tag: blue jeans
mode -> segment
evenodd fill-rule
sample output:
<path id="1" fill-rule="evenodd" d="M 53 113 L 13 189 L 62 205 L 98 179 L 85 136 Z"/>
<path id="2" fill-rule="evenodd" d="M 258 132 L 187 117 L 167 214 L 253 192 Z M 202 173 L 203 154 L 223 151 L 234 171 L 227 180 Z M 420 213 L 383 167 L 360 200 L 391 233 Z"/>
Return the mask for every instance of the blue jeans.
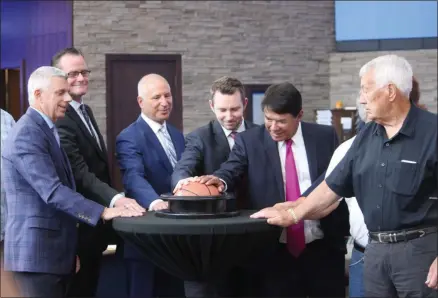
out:
<path id="1" fill-rule="evenodd" d="M 354 248 L 353 247 L 349 268 L 349 297 L 352 298 L 360 297 L 364 297 L 364 287 L 363 276 L 364 258 L 364 254 Z"/>

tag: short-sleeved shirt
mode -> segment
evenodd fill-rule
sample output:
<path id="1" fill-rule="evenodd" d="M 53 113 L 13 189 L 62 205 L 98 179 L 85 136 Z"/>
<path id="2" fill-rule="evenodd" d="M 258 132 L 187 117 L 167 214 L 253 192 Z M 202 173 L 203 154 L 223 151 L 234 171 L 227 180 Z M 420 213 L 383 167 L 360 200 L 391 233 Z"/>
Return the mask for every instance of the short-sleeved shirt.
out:
<path id="1" fill-rule="evenodd" d="M 370 232 L 393 231 L 425 226 L 434 226 L 438 221 L 438 200 L 436 199 L 438 191 L 437 138 L 437 115 L 427 112 L 412 105 L 399 132 L 390 139 L 387 138 L 385 130 L 382 125 L 372 122 L 368 123 L 361 131 L 356 138 L 347 154 L 325 181 L 337 195 L 344 197 L 351 197 L 355 196 L 364 215 L 365 222 Z"/>

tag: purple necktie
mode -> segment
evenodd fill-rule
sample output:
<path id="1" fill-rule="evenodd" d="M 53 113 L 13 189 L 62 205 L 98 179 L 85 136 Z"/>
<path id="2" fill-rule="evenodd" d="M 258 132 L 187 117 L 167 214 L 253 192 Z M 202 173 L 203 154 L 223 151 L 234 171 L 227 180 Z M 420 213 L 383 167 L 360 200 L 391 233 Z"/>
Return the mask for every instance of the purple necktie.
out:
<path id="1" fill-rule="evenodd" d="M 233 131 L 228 135 L 231 136 L 234 140 L 237 134 L 237 132 L 236 131 Z"/>
<path id="2" fill-rule="evenodd" d="M 286 160 L 285 164 L 286 182 L 286 201 L 295 201 L 299 198 L 301 194 L 300 190 L 299 183 L 295 161 L 292 149 L 292 140 L 286 140 Z M 305 247 L 304 222 L 300 220 L 300 222 L 291 226 L 287 228 L 287 247 L 290 253 L 296 257 L 298 257 Z"/>

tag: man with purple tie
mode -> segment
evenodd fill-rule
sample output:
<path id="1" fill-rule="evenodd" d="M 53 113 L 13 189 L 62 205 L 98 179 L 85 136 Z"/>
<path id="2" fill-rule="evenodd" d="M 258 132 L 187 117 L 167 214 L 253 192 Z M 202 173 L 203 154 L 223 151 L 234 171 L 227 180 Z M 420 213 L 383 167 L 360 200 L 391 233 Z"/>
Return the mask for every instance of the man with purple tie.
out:
<path id="1" fill-rule="evenodd" d="M 301 94 L 291 83 L 272 84 L 267 90 L 262 103 L 265 119 L 265 126 L 240 133 L 235 137 L 235 144 L 228 160 L 212 175 L 186 179 L 178 184 L 176 189 L 191 180 L 197 180 L 203 183 L 218 186 L 221 191 L 231 191 L 240 184 L 240 178 L 247 175 L 248 208 L 257 209 L 274 205 L 281 202 L 297 200 L 303 193 L 312 189 L 311 185 L 318 185 L 318 181 L 322 181 L 332 155 L 338 144 L 338 138 L 333 128 L 301 121 L 303 115 Z M 251 264 L 253 271 L 251 296 L 272 297 L 341 297 L 345 295 L 344 258 L 346 247 L 344 236 L 348 235 L 348 209 L 343 201 L 340 206 L 331 214 L 319 220 L 307 220 L 300 226 L 284 230 L 275 244 L 262 255 L 257 255 Z"/>

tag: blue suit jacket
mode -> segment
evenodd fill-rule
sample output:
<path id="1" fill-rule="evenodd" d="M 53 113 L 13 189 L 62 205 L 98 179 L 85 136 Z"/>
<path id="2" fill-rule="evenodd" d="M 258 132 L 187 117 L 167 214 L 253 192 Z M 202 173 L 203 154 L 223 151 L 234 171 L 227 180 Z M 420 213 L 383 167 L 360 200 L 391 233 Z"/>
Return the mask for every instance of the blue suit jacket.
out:
<path id="1" fill-rule="evenodd" d="M 6 270 L 58 274 L 70 274 L 74 268 L 77 237 L 77 224 L 78 220 L 91 225 L 96 225 L 105 207 L 86 199 L 74 191 L 75 187 L 73 175 L 65 153 L 59 146 L 53 133 L 44 119 L 37 111 L 29 108 L 13 128 L 5 142 L 2 154 L 2 178 L 4 182 L 6 194 L 6 209 L 5 248 L 4 257 Z"/>
<path id="2" fill-rule="evenodd" d="M 237 135 L 235 144 L 229 158 L 213 175 L 217 176 L 225 181 L 231 191 L 240 181 L 241 176 L 247 175 L 247 192 L 249 196 L 248 201 L 249 208 L 258 210 L 263 208 L 272 206 L 285 200 L 284 184 L 282 174 L 277 142 L 274 142 L 264 126 L 246 131 Z M 332 127 L 310 123 L 301 122 L 302 131 L 309 167 L 310 176 L 313 184 L 310 188 L 315 188 L 325 173 L 334 151 L 338 145 L 338 139 L 335 131 Z M 336 248 L 345 249 L 345 242 L 344 238 L 349 232 L 348 209 L 343 201 L 336 210 L 326 217 L 321 219 L 320 223 L 326 239 Z"/>
<path id="3" fill-rule="evenodd" d="M 172 166 L 166 154 L 157 137 L 151 128 L 140 116 L 137 120 L 121 132 L 116 139 L 116 152 L 122 176 L 123 185 L 127 196 L 136 200 L 139 204 L 145 208 L 149 207 L 150 203 L 159 198 L 161 194 L 172 192 L 171 183 L 171 177 L 173 170 Z M 179 160 L 184 149 L 185 144 L 183 134 L 174 127 L 167 123 L 166 125 L 176 150 L 177 160 Z M 131 245 L 125 245 L 125 257 L 133 257 L 139 254 L 132 252 Z"/>

